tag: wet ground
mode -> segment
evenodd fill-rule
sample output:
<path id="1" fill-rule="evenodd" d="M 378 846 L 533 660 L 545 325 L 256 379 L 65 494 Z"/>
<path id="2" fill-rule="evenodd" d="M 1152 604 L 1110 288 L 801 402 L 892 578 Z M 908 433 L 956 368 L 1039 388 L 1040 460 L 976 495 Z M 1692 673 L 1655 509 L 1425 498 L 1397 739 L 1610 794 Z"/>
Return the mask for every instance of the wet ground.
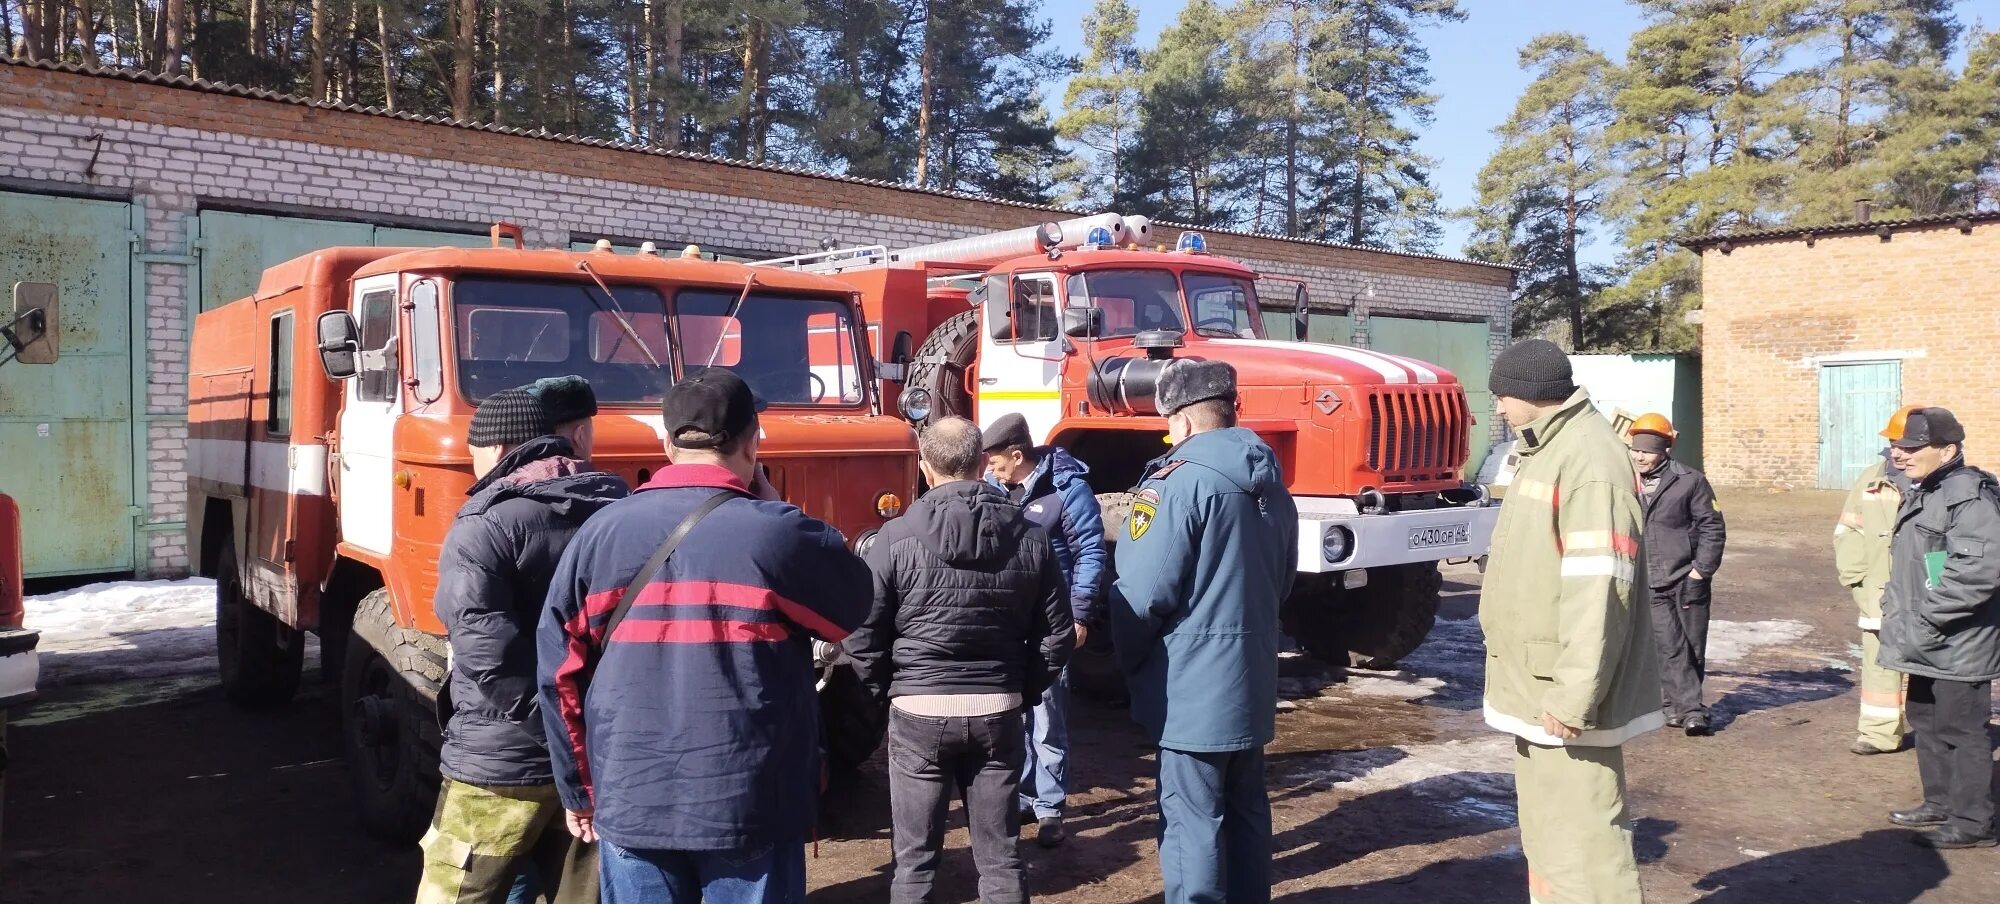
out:
<path id="1" fill-rule="evenodd" d="M 1833 580 L 1829 546 L 1837 494 L 1724 493 L 1732 544 L 1716 593 L 1709 694 L 1722 731 L 1710 739 L 1658 732 L 1628 747 L 1632 804 L 1648 901 L 1738 904 L 1884 904 L 2000 901 L 2000 850 L 1938 853 L 1912 845 L 1882 814 L 1917 799 L 1914 753 L 1861 759 L 1848 753 L 1857 704 L 1853 610 Z M 317 685 L 294 707 L 249 714 L 226 705 L 207 678 L 185 676 L 60 687 L 11 728 L 0 902 L 390 902 L 410 899 L 418 863 L 414 849 L 372 843 L 354 825 L 332 708 Z M 1396 673 L 1356 673 L 1341 681 L 1304 660 L 1287 660 L 1285 693 L 1298 707 L 1282 714 L 1268 769 L 1275 824 L 1275 897 L 1282 902 L 1525 902 L 1512 799 L 1511 744 L 1478 722 L 1480 637 L 1474 621 L 1478 573 L 1451 568 L 1445 610 L 1433 638 Z M 1051 852 L 1023 842 L 1036 897 L 1093 904 L 1159 901 L 1150 756 L 1120 711 L 1080 703 L 1072 718 L 1077 746 L 1070 843 Z M 878 769 L 831 797 L 810 878 L 815 904 L 885 901 L 888 858 L 886 791 Z M 974 899 L 972 865 L 962 828 L 950 836 L 940 900 Z"/>

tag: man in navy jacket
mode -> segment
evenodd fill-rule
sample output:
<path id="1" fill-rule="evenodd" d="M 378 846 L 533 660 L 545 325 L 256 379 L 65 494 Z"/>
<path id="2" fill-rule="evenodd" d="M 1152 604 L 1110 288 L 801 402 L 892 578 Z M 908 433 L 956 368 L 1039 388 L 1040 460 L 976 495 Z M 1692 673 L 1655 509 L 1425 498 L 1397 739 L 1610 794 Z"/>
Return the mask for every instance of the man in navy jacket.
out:
<path id="1" fill-rule="evenodd" d="M 777 499 L 757 467 L 759 403 L 738 376 L 716 367 L 671 387 L 662 403 L 670 464 L 627 499 L 613 504 L 587 522 L 565 554 L 549 592 L 539 631 L 541 694 L 558 788 L 573 833 L 598 842 L 605 904 L 726 904 L 803 901 L 805 888 L 803 847 L 814 824 L 820 771 L 817 709 L 809 637 L 838 643 L 866 617 L 873 597 L 871 573 L 834 528 Z M 751 498 L 731 498 L 706 515 L 637 594 L 628 614 L 607 639 L 604 625 L 633 576 L 689 514 L 720 492 Z"/>
<path id="2" fill-rule="evenodd" d="M 991 484 L 1007 492 L 1010 499 L 1021 507 L 1028 521 L 1044 529 L 1068 588 L 1076 645 L 1080 647 L 1088 636 L 1087 624 L 1099 619 L 1101 585 L 1106 558 L 1100 506 L 1086 478 L 1089 468 L 1057 446 L 1035 446 L 1025 417 L 1017 413 L 1002 416 L 981 437 Z M 1020 785 L 1021 805 L 1038 823 L 1037 843 L 1044 847 L 1058 846 L 1065 838 L 1062 819 L 1067 787 L 1067 673 L 1063 669 L 1026 718 L 1027 744 Z"/>

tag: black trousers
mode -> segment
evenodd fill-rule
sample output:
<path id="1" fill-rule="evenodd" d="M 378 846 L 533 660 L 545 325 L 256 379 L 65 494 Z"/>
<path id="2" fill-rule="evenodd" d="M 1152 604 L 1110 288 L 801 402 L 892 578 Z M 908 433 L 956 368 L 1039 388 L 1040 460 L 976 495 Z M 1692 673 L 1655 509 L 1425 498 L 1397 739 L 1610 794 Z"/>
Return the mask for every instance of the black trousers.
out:
<path id="1" fill-rule="evenodd" d="M 982 904 L 1018 904 L 1027 900 L 1025 873 L 1017 848 L 1019 824 L 1019 778 L 1025 754 L 1025 725 L 1022 710 L 978 717 L 931 717 L 908 714 L 891 706 L 888 733 L 888 751 L 894 866 L 890 898 L 892 904 L 927 904 L 934 899 L 933 888 L 942 850 L 950 798 L 963 795 Z"/>
<path id="2" fill-rule="evenodd" d="M 1925 804 L 1949 815 L 1949 826 L 1984 836 L 1994 831 L 1995 803 L 1992 790 L 1994 763 L 1987 730 L 1992 702 L 1992 681 L 1964 682 L 1910 675 L 1906 705 L 1908 718 L 1916 735 L 1916 746 Z"/>
<path id="3" fill-rule="evenodd" d="M 1681 719 L 1708 714 L 1703 700 L 1702 685 L 1705 678 L 1705 650 L 1710 614 L 1710 582 L 1684 578 L 1672 586 L 1651 591 L 1651 613 L 1653 629 L 1660 659 L 1663 710 Z"/>

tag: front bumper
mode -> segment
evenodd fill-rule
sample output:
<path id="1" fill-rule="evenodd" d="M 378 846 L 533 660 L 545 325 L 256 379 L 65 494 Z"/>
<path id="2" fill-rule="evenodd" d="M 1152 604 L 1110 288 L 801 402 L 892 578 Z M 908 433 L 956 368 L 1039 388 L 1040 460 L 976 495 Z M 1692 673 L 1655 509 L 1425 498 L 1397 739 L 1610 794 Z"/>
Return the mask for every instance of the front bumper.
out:
<path id="1" fill-rule="evenodd" d="M 0 629 L 0 710 L 31 703 L 36 699 L 39 674 L 39 662 L 36 650 L 39 640 L 39 631 L 17 628 Z"/>
<path id="2" fill-rule="evenodd" d="M 1499 504 L 1472 505 L 1392 513 L 1363 514 L 1335 505 L 1315 506 L 1320 500 L 1300 499 L 1298 571 L 1304 573 L 1327 573 L 1411 563 L 1480 557 L 1486 554 L 1499 513 Z M 1329 532 L 1345 531 L 1345 555 L 1332 560 L 1326 554 Z"/>

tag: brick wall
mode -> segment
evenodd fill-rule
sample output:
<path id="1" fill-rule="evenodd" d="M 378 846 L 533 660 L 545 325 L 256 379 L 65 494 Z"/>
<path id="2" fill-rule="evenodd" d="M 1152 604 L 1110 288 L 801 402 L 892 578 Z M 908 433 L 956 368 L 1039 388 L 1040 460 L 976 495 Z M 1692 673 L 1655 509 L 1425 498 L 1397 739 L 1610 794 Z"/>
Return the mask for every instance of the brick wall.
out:
<path id="1" fill-rule="evenodd" d="M 1819 368 L 1824 360 L 1900 359 L 1904 403 L 1948 406 L 1967 428 L 1969 460 L 1991 470 L 2000 464 L 2000 281 L 1993 278 L 1994 261 L 2000 260 L 2000 224 L 1981 224 L 1965 234 L 1951 225 L 1894 232 L 1888 242 L 1872 234 L 1741 243 L 1727 254 L 1712 246 L 1703 252 L 1703 400 L 1706 464 L 1716 483 L 1815 487 L 1820 447 Z"/>
<path id="2" fill-rule="evenodd" d="M 826 237 L 853 244 L 909 245 L 1028 225 L 1072 215 L 1067 212 L 706 158 L 332 108 L 139 77 L 71 72 L 0 62 L 0 189 L 94 194 L 134 200 L 146 210 L 140 244 L 145 284 L 135 288 L 146 332 L 145 434 L 148 438 L 145 568 L 159 574 L 184 570 L 185 369 L 195 249 L 187 246 L 192 219 L 204 206 L 369 220 L 389 224 L 483 227 L 499 219 L 522 224 L 531 244 L 566 248 L 573 233 L 696 242 L 702 245 L 792 253 L 814 249 Z M 1211 249 L 1269 273 L 1306 279 L 1317 302 L 1341 303 L 1373 282 L 1376 306 L 1488 320 L 1496 352 L 1509 334 L 1512 273 L 1500 268 L 1429 256 L 1392 254 L 1315 243 L 1211 232 Z"/>

